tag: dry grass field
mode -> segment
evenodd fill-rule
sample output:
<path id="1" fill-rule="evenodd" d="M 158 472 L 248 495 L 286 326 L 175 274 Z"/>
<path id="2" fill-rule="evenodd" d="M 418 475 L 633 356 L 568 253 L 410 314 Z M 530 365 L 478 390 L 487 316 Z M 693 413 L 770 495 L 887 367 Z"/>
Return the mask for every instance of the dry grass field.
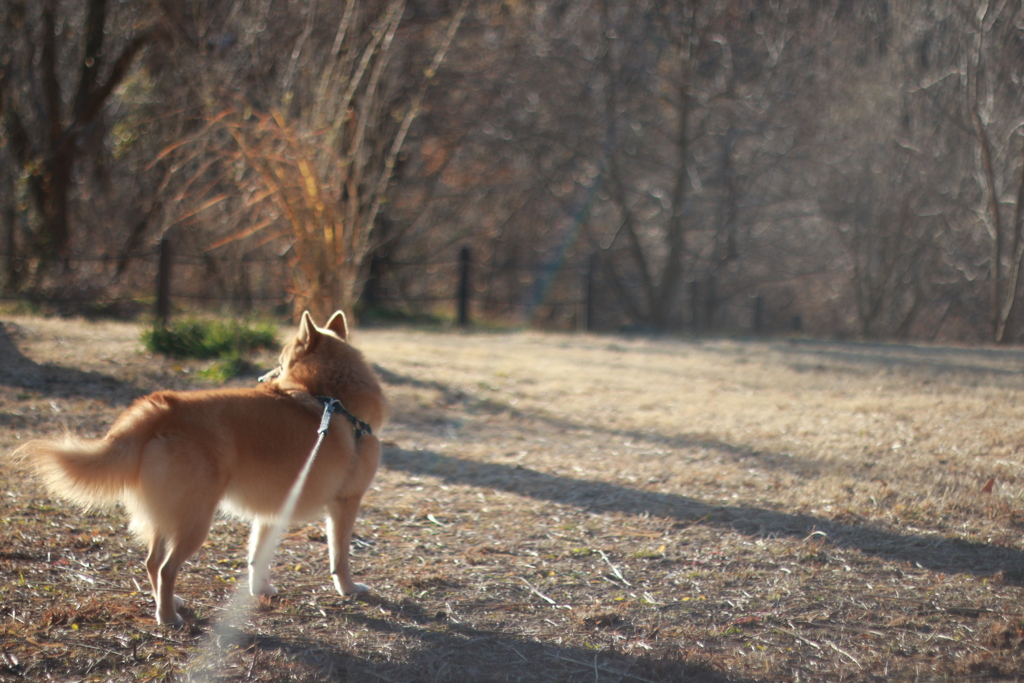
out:
<path id="1" fill-rule="evenodd" d="M 225 604 L 245 579 L 246 528 L 227 518 L 215 525 L 207 545 L 185 568 L 179 589 L 193 610 L 185 629 L 158 628 L 144 584 L 143 552 L 128 535 L 121 511 L 86 514 L 49 498 L 5 458 L 0 463 L 0 680 L 183 681 L 883 681 L 1024 680 L 1024 352 L 1013 349 L 971 349 L 779 340 L 751 341 L 363 330 L 354 339 L 378 367 L 393 407 L 383 464 L 359 520 L 353 558 L 358 579 L 375 589 L 367 598 L 342 599 L 329 582 L 325 533 L 316 525 L 290 529 L 278 552 L 274 572 L 281 596 L 255 605 L 232 629 L 223 625 Z M 147 356 L 136 325 L 6 317 L 0 336 L 0 453 L 10 453 L 22 440 L 64 428 L 98 436 L 133 398 L 157 388 L 201 387 L 200 364 Z"/>

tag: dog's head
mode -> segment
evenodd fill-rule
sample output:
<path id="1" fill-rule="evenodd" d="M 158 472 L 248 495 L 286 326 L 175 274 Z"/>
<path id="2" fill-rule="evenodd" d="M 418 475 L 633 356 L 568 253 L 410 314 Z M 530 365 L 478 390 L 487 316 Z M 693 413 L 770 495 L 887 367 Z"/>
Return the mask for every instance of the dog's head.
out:
<path id="1" fill-rule="evenodd" d="M 378 430 L 387 418 L 387 403 L 377 376 L 360 352 L 349 343 L 349 329 L 344 313 L 340 311 L 335 312 L 324 327 L 317 327 L 308 311 L 302 315 L 298 331 L 293 339 L 284 346 L 280 356 L 280 367 L 265 377 L 272 388 L 290 393 L 299 393 L 316 397 L 327 396 L 340 400 L 348 410 Z"/>
<path id="2" fill-rule="evenodd" d="M 293 339 L 284 346 L 280 356 L 280 366 L 275 379 L 282 387 L 300 389 L 314 395 L 334 395 L 353 382 L 372 374 L 359 352 L 348 343 L 349 333 L 346 317 L 342 311 L 335 312 L 323 328 L 314 324 L 311 314 L 307 311 L 302 314 L 298 331 Z"/>
<path id="3" fill-rule="evenodd" d="M 348 342 L 349 332 L 346 316 L 343 311 L 339 310 L 334 312 L 323 329 L 315 325 L 309 311 L 303 311 L 298 332 L 295 341 L 310 346 L 314 345 L 319 337 L 328 332 L 344 342 Z"/>

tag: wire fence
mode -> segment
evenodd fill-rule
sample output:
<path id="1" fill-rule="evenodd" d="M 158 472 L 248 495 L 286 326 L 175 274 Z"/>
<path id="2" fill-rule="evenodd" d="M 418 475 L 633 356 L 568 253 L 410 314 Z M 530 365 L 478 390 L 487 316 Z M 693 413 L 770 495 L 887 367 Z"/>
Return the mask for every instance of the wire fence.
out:
<path id="1" fill-rule="evenodd" d="M 10 282 L 34 264 L 0 250 L 0 259 L 5 275 L 0 282 L 8 285 L 0 301 L 32 303 L 64 313 L 104 313 L 130 317 L 148 313 L 163 321 L 183 311 L 214 309 L 242 315 L 263 314 L 286 317 L 292 314 L 291 278 L 288 254 L 251 254 L 233 257 L 180 248 L 167 238 L 152 247 L 114 255 L 77 255 L 60 262 L 60 276 L 39 286 L 11 292 Z M 370 269 L 364 292 L 364 306 L 401 310 L 410 314 L 433 314 L 467 326 L 479 316 L 513 318 L 528 321 L 537 309 L 558 310 L 556 317 L 571 319 L 567 324 L 575 324 L 583 299 L 581 286 L 551 288 L 538 293 L 539 283 L 551 281 L 560 270 L 573 273 L 572 269 L 554 269 L 549 265 L 487 264 L 473 263 L 470 250 L 464 247 L 453 257 L 444 257 L 431 260 L 387 261 L 382 273 Z"/>
<path id="2" fill-rule="evenodd" d="M 417 260 L 391 260 L 368 267 L 361 304 L 365 310 L 384 310 L 414 316 L 429 315 L 467 326 L 482 319 L 509 321 L 546 328 L 613 331 L 643 328 L 623 308 L 599 256 L 593 255 L 583 261 L 562 260 L 533 264 L 475 261 L 469 247 L 463 247 L 452 257 Z M 177 313 L 203 310 L 289 318 L 292 314 L 291 267 L 287 253 L 226 256 L 176 247 L 167 238 L 151 248 L 121 254 L 77 256 L 63 262 L 62 276 L 30 293 L 0 293 L 0 300 L 42 305 L 61 313 L 131 317 L 149 314 L 164 322 Z M 698 332 L 716 329 L 757 334 L 784 326 L 791 331 L 800 329 L 799 315 L 781 322 L 779 301 L 770 307 L 762 295 L 720 296 L 713 280 L 686 282 L 679 296 L 678 326 Z M 10 254 L 0 252 L 9 282 L 18 265 Z M 625 284 L 639 292 L 639 282 Z"/>
<path id="3" fill-rule="evenodd" d="M 77 255 L 60 261 L 54 275 L 41 276 L 29 287 L 18 286 L 37 265 L 32 260 L 0 251 L 0 264 L 4 265 L 4 275 L 0 280 L 6 286 L 0 294 L 0 300 L 43 305 L 61 312 L 110 312 L 116 315 L 133 316 L 148 312 L 169 314 L 173 310 L 194 308 L 230 308 L 239 312 L 281 312 L 287 307 L 289 297 L 284 283 L 287 277 L 287 260 L 281 257 L 251 256 L 235 258 L 193 253 L 171 254 L 169 241 L 151 247 L 114 255 Z"/>

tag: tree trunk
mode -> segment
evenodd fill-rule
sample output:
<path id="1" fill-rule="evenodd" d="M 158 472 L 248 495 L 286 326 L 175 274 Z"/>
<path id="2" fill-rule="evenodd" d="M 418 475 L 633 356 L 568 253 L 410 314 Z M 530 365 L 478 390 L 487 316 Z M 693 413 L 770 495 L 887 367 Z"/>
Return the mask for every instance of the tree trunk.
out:
<path id="1" fill-rule="evenodd" d="M 113 91 L 124 79 L 137 53 L 150 38 L 151 31 L 142 31 L 129 41 L 111 65 L 110 73 L 105 82 L 98 83 L 97 79 L 104 66 L 104 42 L 107 0 L 87 0 L 79 76 L 69 112 L 64 111 L 67 99 L 62 91 L 60 55 L 65 51 L 57 43 L 57 24 L 58 8 L 56 0 L 44 0 L 41 13 L 40 56 L 33 79 L 38 85 L 39 100 L 25 104 L 40 113 L 39 129 L 32 131 L 28 129 L 18 111 L 15 97 L 5 98 L 0 109 L 13 155 L 29 176 L 27 184 L 31 200 L 41 219 L 40 229 L 24 247 L 40 259 L 39 274 L 57 261 L 67 264 L 70 254 L 72 234 L 69 209 L 75 166 L 80 152 L 79 137 L 96 120 Z M 70 35 L 66 30 L 59 35 Z"/>

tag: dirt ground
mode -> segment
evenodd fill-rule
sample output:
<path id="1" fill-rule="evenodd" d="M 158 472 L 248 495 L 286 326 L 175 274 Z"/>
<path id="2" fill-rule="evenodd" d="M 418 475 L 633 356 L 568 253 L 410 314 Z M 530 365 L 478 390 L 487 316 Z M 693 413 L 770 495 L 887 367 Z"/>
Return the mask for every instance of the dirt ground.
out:
<path id="1" fill-rule="evenodd" d="M 196 681 L 883 681 L 1024 680 L 1024 499 L 1024 351 L 818 342 L 802 340 L 737 341 L 520 333 L 459 333 L 391 329 L 356 331 L 355 342 L 378 367 L 392 405 L 383 464 L 360 516 L 354 548 L 355 577 L 374 589 L 366 598 L 346 599 L 334 592 L 327 573 L 326 536 L 319 525 L 292 528 L 278 551 L 274 573 L 281 595 L 233 618 L 224 609 L 245 578 L 246 527 L 225 517 L 184 571 L 178 589 L 193 611 L 183 630 L 155 626 L 151 599 L 144 591 L 143 550 L 128 536 L 122 512 L 85 513 L 46 497 L 39 486 L 0 458 L 0 680 Z M 99 436 L 132 399 L 155 389 L 209 386 L 197 373 L 204 365 L 149 356 L 140 346 L 138 325 L 0 316 L 0 455 L 28 438 L 67 429 Z M 253 361 L 259 369 L 274 365 L 268 354 Z"/>

